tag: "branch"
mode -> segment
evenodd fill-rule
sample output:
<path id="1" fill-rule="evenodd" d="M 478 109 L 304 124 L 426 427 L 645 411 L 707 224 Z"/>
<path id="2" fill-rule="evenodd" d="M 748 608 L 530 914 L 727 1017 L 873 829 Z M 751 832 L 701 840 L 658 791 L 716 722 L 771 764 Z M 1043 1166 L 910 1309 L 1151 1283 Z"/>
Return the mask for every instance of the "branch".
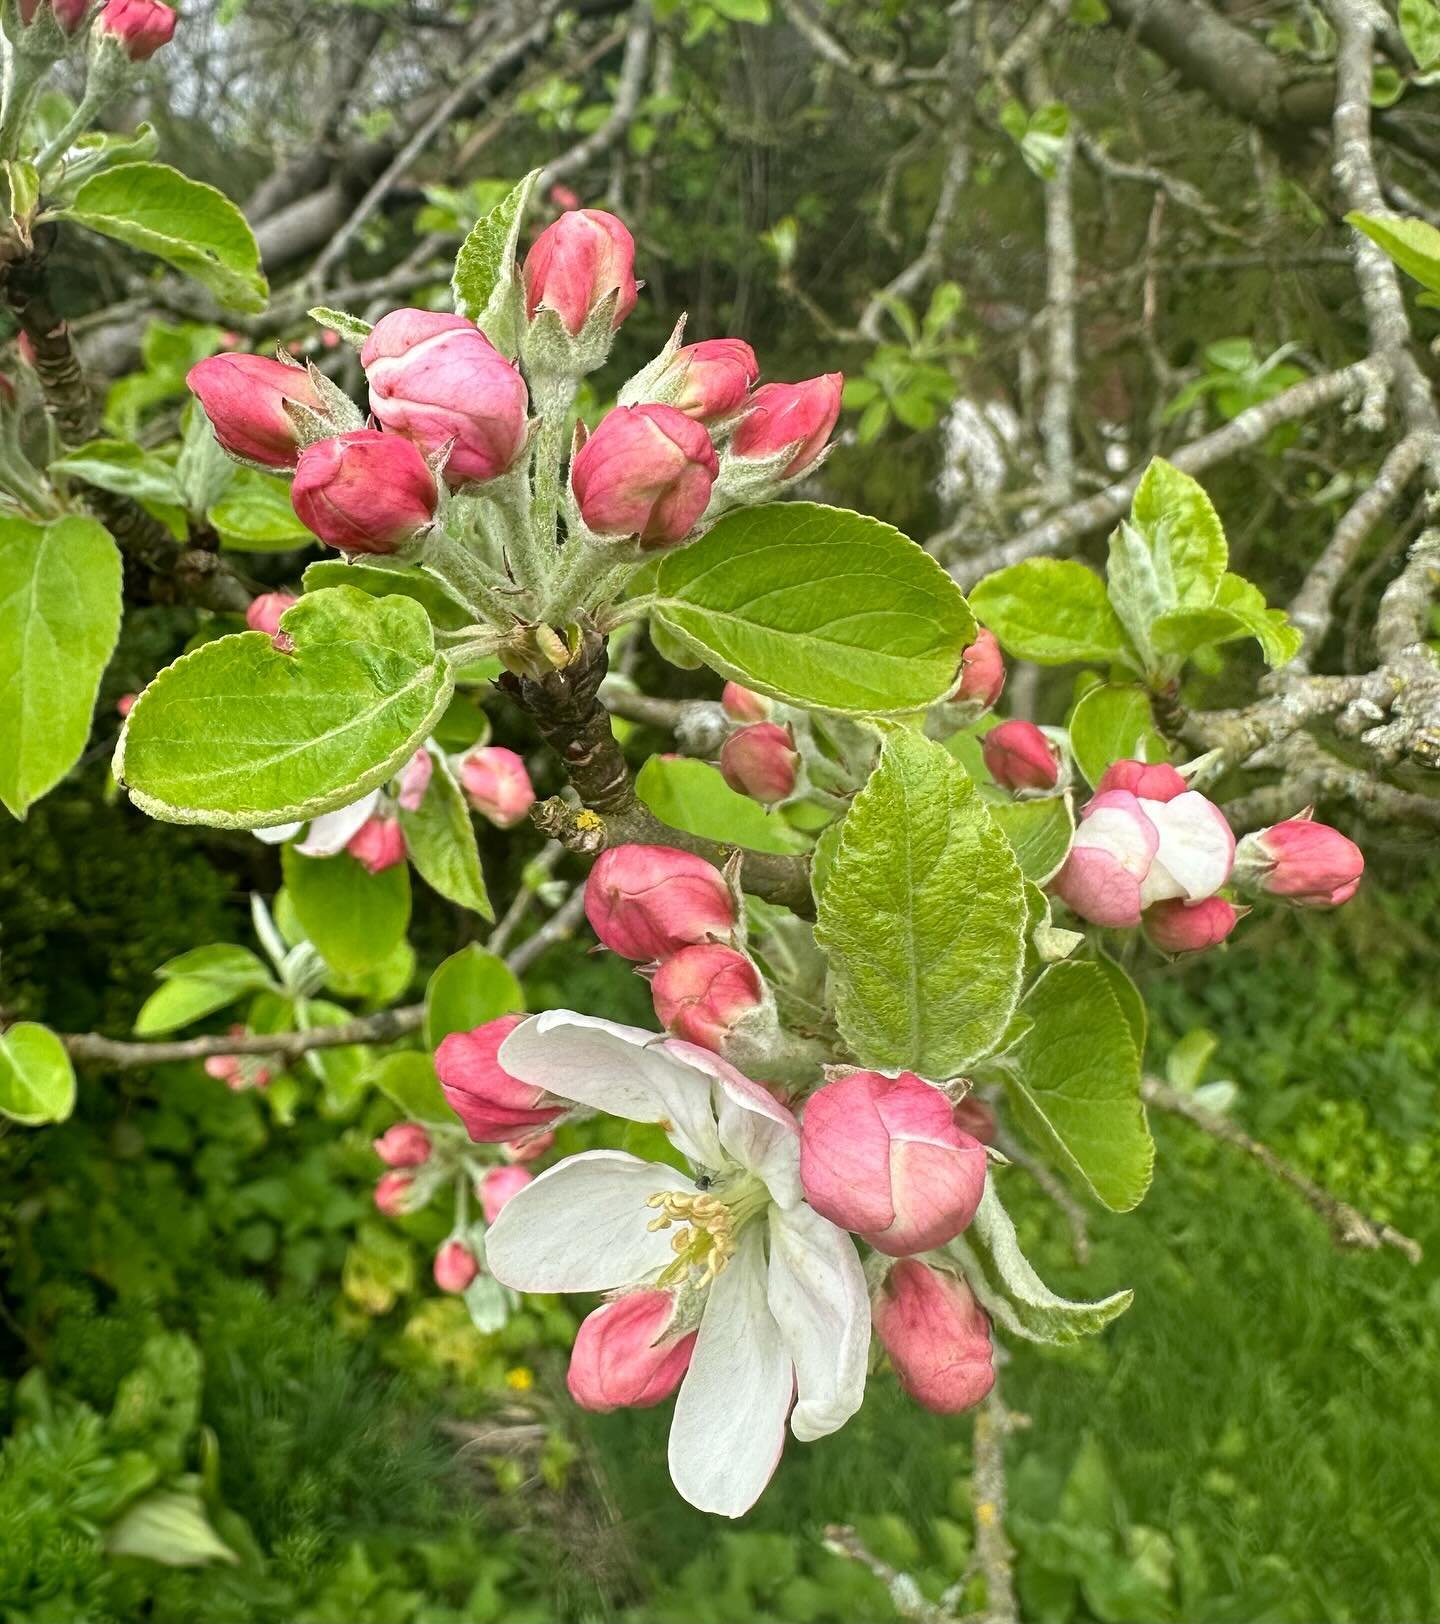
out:
<path id="1" fill-rule="evenodd" d="M 653 30 L 652 0 L 635 0 L 626 36 L 619 81 L 611 108 L 600 126 L 543 169 L 537 184 L 542 191 L 558 180 L 579 170 L 610 147 L 628 128 L 634 117 L 642 93 Z"/>
<path id="2" fill-rule="evenodd" d="M 1076 290 L 1076 250 L 1072 190 L 1075 139 L 1067 132 L 1055 154 L 1053 175 L 1044 182 L 1045 218 L 1047 369 L 1040 419 L 1045 465 L 1052 498 L 1064 502 L 1071 497 L 1076 482 L 1073 434 L 1073 405 L 1078 376 L 1075 322 Z"/>
<path id="3" fill-rule="evenodd" d="M 929 1602 L 913 1576 L 898 1570 L 871 1551 L 851 1525 L 831 1524 L 826 1527 L 823 1542 L 825 1549 L 832 1554 L 850 1559 L 864 1567 L 885 1587 L 895 1613 L 899 1618 L 913 1620 L 920 1624 L 959 1624 L 957 1616 L 943 1606 Z"/>
<path id="4" fill-rule="evenodd" d="M 997 1128 L 994 1137 L 995 1147 L 1012 1163 L 1027 1173 L 1062 1213 L 1070 1229 L 1072 1251 L 1077 1263 L 1083 1266 L 1088 1263 L 1090 1255 L 1088 1216 L 1085 1208 L 1043 1161 L 1033 1156 L 1016 1142 L 1014 1138 L 1002 1128 Z"/>
<path id="5" fill-rule="evenodd" d="M 1013 1579 L 1014 1552 L 1005 1530 L 1008 1500 L 1004 1454 L 1005 1442 L 1012 1431 L 1029 1422 L 1009 1410 L 1001 1397 L 998 1373 L 996 1382 L 976 1413 L 974 1427 L 974 1466 L 972 1482 L 975 1528 L 975 1565 L 985 1580 L 986 1600 L 978 1624 L 1017 1624 L 1019 1614 Z"/>
<path id="6" fill-rule="evenodd" d="M 1293 1187 L 1328 1225 L 1337 1246 L 1375 1250 L 1387 1245 L 1401 1252 L 1413 1266 L 1420 1264 L 1423 1254 L 1419 1243 L 1387 1225 L 1369 1218 L 1318 1185 L 1278 1157 L 1275 1152 L 1224 1117 L 1211 1113 L 1156 1078 L 1148 1077 L 1142 1081 L 1142 1097 L 1149 1104 L 1179 1116 L 1212 1137 L 1240 1149 L 1260 1163 L 1270 1174 Z"/>

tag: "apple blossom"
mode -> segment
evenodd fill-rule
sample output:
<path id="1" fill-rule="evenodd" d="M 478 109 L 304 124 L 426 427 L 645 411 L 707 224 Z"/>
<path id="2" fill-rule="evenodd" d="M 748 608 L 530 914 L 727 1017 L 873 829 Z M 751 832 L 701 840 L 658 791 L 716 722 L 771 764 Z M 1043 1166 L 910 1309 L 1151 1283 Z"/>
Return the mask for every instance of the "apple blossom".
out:
<path id="1" fill-rule="evenodd" d="M 266 632 L 281 647 L 281 641 L 288 645 L 290 639 L 280 632 L 280 619 L 299 600 L 293 595 L 279 591 L 259 594 L 247 607 L 245 617 L 247 629 Z"/>
<path id="2" fill-rule="evenodd" d="M 1357 892 L 1365 861 L 1360 849 L 1340 832 L 1303 814 L 1244 837 L 1236 851 L 1236 881 L 1300 906 L 1321 907 L 1341 905 Z"/>
<path id="3" fill-rule="evenodd" d="M 394 1125 L 372 1143 L 372 1148 L 386 1166 L 392 1168 L 416 1167 L 428 1160 L 432 1149 L 431 1137 L 422 1125 L 412 1122 L 402 1122 Z"/>
<path id="4" fill-rule="evenodd" d="M 740 339 L 722 338 L 702 341 L 682 347 L 676 352 L 668 372 L 679 381 L 677 390 L 668 402 L 687 416 L 702 422 L 729 415 L 743 405 L 760 372 L 752 347 Z"/>
<path id="5" fill-rule="evenodd" d="M 675 1313 L 675 1296 L 669 1291 L 643 1289 L 627 1292 L 595 1309 L 581 1324 L 574 1343 L 566 1383 L 575 1402 L 588 1410 L 603 1413 L 619 1408 L 646 1408 L 659 1404 L 672 1395 L 689 1368 L 697 1333 L 675 1334 L 669 1330 Z"/>
<path id="6" fill-rule="evenodd" d="M 476 1187 L 486 1222 L 492 1224 L 508 1201 L 522 1188 L 533 1181 L 534 1175 L 523 1167 L 512 1165 L 491 1167 L 479 1179 Z"/>
<path id="7" fill-rule="evenodd" d="M 726 739 L 719 757 L 720 770 L 730 788 L 766 806 L 778 805 L 794 794 L 801 760 L 789 728 L 770 722 L 761 722 L 740 728 Z"/>
<path id="8" fill-rule="evenodd" d="M 439 498 L 434 478 L 419 449 L 403 436 L 361 428 L 311 444 L 300 456 L 291 495 L 293 508 L 303 523 L 325 543 L 350 553 L 392 554 L 432 523 Z"/>
<path id="9" fill-rule="evenodd" d="M 663 960 L 650 985 L 656 1017 L 670 1034 L 718 1053 L 724 1052 L 726 1042 L 740 1020 L 764 1003 L 764 989 L 757 969 L 744 954 L 720 944 L 704 944 L 685 947 Z"/>
<path id="10" fill-rule="evenodd" d="M 397 818 L 390 816 L 371 816 L 346 844 L 346 851 L 366 868 L 370 874 L 377 875 L 405 861 L 406 849 L 404 837 Z"/>
<path id="11" fill-rule="evenodd" d="M 385 1174 L 377 1181 L 373 1197 L 376 1208 L 384 1215 L 393 1217 L 403 1215 L 410 1210 L 409 1202 L 414 1183 L 414 1175 L 403 1171 L 393 1171 Z"/>
<path id="12" fill-rule="evenodd" d="M 1058 749 L 1041 728 L 1026 720 L 1014 719 L 1001 723 L 987 732 L 981 742 L 985 766 L 997 784 L 1010 791 L 1047 791 L 1055 789 L 1059 782 L 1062 764 Z"/>
<path id="13" fill-rule="evenodd" d="M 462 1240 L 452 1239 L 444 1243 L 436 1254 L 433 1264 L 433 1274 L 436 1284 L 446 1293 L 463 1293 L 479 1272 L 479 1264 L 472 1250 Z"/>
<path id="14" fill-rule="evenodd" d="M 1217 945 L 1229 936 L 1242 915 L 1230 902 L 1216 895 L 1193 902 L 1174 898 L 1155 903 L 1144 912 L 1142 923 L 1147 939 L 1161 951 L 1172 954 L 1202 951 Z"/>
<path id="15" fill-rule="evenodd" d="M 773 702 L 767 697 L 751 690 L 734 681 L 727 681 L 722 691 L 721 704 L 725 714 L 731 721 L 742 723 L 756 723 L 768 720 L 773 712 Z"/>
<path id="16" fill-rule="evenodd" d="M 300 426 L 283 408 L 290 401 L 324 416 L 324 406 L 306 369 L 253 353 L 229 353 L 209 357 L 190 368 L 185 383 L 200 402 L 220 445 L 232 455 L 273 468 L 295 468 L 303 437 Z"/>
<path id="17" fill-rule="evenodd" d="M 949 697 L 952 702 L 969 701 L 989 710 L 997 703 L 1005 686 L 1006 672 L 1003 656 L 998 641 L 990 630 L 982 627 L 978 630 L 976 638 L 962 653 L 959 681 Z"/>
<path id="18" fill-rule="evenodd" d="M 603 945 L 624 957 L 642 963 L 664 959 L 684 947 L 719 938 L 729 940 L 737 920 L 731 893 L 719 871 L 699 856 L 670 847 L 628 844 L 606 849 L 592 867 L 585 886 L 585 909 L 588 921 Z"/>
<path id="19" fill-rule="evenodd" d="M 306 823 L 290 823 L 254 829 L 255 836 L 267 845 L 289 842 L 304 831 L 304 838 L 295 841 L 295 851 L 306 857 L 331 857 L 346 849 L 350 841 L 371 816 L 381 801 L 381 791 L 375 790 L 349 805 L 318 816 Z"/>
<path id="20" fill-rule="evenodd" d="M 526 315 L 532 320 L 541 307 L 554 311 L 572 337 L 578 336 L 594 309 L 612 294 L 618 295 L 611 324 L 617 329 L 635 307 L 638 291 L 633 273 L 634 241 L 628 229 L 613 214 L 597 209 L 572 209 L 541 232 L 524 259 L 523 270 Z"/>
<path id="21" fill-rule="evenodd" d="M 177 21 L 176 11 L 156 0 L 107 0 L 96 19 L 95 28 L 101 37 L 114 40 L 132 63 L 146 61 L 173 37 Z"/>
<path id="22" fill-rule="evenodd" d="M 816 460 L 833 430 L 840 412 L 843 374 L 835 372 L 794 384 L 776 383 L 763 386 L 750 397 L 749 409 L 737 428 L 730 449 L 735 456 L 748 459 L 765 458 L 790 451 L 783 465 L 782 477 L 796 477 Z"/>
<path id="23" fill-rule="evenodd" d="M 471 806 L 499 828 L 510 828 L 523 821 L 534 804 L 536 797 L 524 760 L 515 752 L 501 746 L 481 746 L 470 751 L 460 761 L 458 773 L 461 786 Z"/>
<path id="24" fill-rule="evenodd" d="M 546 1126 L 563 1114 L 563 1104 L 543 1103 L 549 1099 L 543 1088 L 536 1088 L 510 1074 L 497 1059 L 499 1048 L 524 1017 L 506 1014 L 467 1032 L 449 1033 L 437 1047 L 433 1061 L 447 1102 L 456 1113 L 473 1141 L 493 1143 L 511 1139 L 527 1129 Z"/>
<path id="25" fill-rule="evenodd" d="M 572 494 L 586 527 L 597 536 L 637 537 L 643 548 L 671 546 L 688 535 L 706 508 L 718 469 L 718 459 L 705 427 L 671 406 L 648 403 L 635 406 L 617 406 L 605 415 L 573 459 L 570 472 Z"/>
<path id="26" fill-rule="evenodd" d="M 925 1407 L 939 1414 L 956 1414 L 977 1405 L 994 1386 L 993 1350 L 988 1319 L 964 1280 L 911 1257 L 893 1266 L 871 1302 L 875 1333 L 890 1358 L 902 1388 Z"/>
<path id="27" fill-rule="evenodd" d="M 399 775 L 397 803 L 401 809 L 410 812 L 418 811 L 422 804 L 434 772 L 434 761 L 429 751 L 423 748 L 416 751 Z"/>
<path id="28" fill-rule="evenodd" d="M 224 1082 L 233 1092 L 252 1088 L 265 1089 L 271 1080 L 271 1071 L 264 1062 L 251 1055 L 223 1054 L 206 1057 L 203 1068 L 208 1075 Z M 236 1037 L 249 1035 L 245 1024 L 232 1024 L 229 1029 L 230 1036 Z"/>

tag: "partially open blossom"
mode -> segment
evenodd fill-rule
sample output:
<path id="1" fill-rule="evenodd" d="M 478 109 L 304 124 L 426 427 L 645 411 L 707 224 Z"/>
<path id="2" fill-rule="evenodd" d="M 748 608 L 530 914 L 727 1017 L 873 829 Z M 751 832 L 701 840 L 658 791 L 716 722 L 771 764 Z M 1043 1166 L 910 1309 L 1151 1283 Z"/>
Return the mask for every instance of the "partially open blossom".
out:
<path id="1" fill-rule="evenodd" d="M 1096 793 L 1101 794 L 1111 790 L 1125 790 L 1139 798 L 1168 803 L 1188 790 L 1187 782 L 1177 770 L 1168 764 L 1148 764 L 1135 760 L 1122 760 L 1113 763 L 1107 768 L 1096 787 Z"/>
<path id="2" fill-rule="evenodd" d="M 539 1159 L 554 1146 L 556 1136 L 553 1130 L 543 1129 L 539 1131 L 533 1131 L 500 1142 L 501 1153 L 508 1163 L 527 1163 Z"/>
<path id="3" fill-rule="evenodd" d="M 671 1292 L 640 1288 L 601 1305 L 583 1320 L 575 1339 L 567 1379 L 570 1394 L 584 1409 L 604 1413 L 615 1409 L 652 1407 L 668 1398 L 679 1385 L 688 1368 L 696 1338 L 695 1331 L 682 1336 L 666 1336 L 676 1306 Z"/>
<path id="4" fill-rule="evenodd" d="M 808 1100 L 802 1120 L 800 1174 L 807 1199 L 816 1210 L 886 1254 L 898 1256 L 927 1250 L 953 1239 L 971 1222 L 984 1190 L 987 1162 L 983 1145 L 955 1127 L 951 1102 L 939 1089 L 908 1072 L 894 1078 L 874 1072 L 858 1072 L 821 1086 Z"/>
<path id="5" fill-rule="evenodd" d="M 773 711 L 773 702 L 768 698 L 732 681 L 727 681 L 722 692 L 721 704 L 726 716 L 733 721 L 741 723 L 762 722 L 768 720 Z"/>
<path id="6" fill-rule="evenodd" d="M 1236 880 L 1300 906 L 1337 906 L 1354 895 L 1364 871 L 1364 857 L 1358 846 L 1334 828 L 1301 815 L 1244 837 L 1236 850 Z"/>
<path id="7" fill-rule="evenodd" d="M 191 368 L 185 380 L 211 423 L 218 443 L 230 454 L 273 468 L 294 468 L 300 453 L 301 429 L 283 408 L 287 400 L 323 414 L 324 407 L 306 370 L 268 357 L 247 353 L 229 353 L 208 357 Z"/>
<path id="8" fill-rule="evenodd" d="M 397 818 L 390 816 L 371 816 L 350 839 L 346 847 L 347 852 L 364 866 L 373 876 L 404 862 L 406 855 L 405 841 Z"/>
<path id="9" fill-rule="evenodd" d="M 360 357 L 368 379 L 371 411 L 385 429 L 405 436 L 433 458 L 450 445 L 444 472 L 448 485 L 490 479 L 510 469 L 525 444 L 529 395 L 518 368 L 501 354 L 475 325 L 456 314 L 404 308 L 385 315 L 365 338 Z"/>
<path id="10" fill-rule="evenodd" d="M 48 8 L 63 32 L 68 35 L 74 35 L 83 23 L 91 0 L 49 0 Z M 22 22 L 28 26 L 34 21 L 46 0 L 20 0 L 19 11 Z"/>
<path id="11" fill-rule="evenodd" d="M 750 399 L 750 408 L 738 427 L 730 448 L 737 457 L 756 459 L 768 457 L 793 447 L 781 470 L 785 477 L 793 477 L 812 464 L 826 443 L 840 414 L 843 374 L 835 372 L 794 384 L 774 383 L 759 388 Z"/>
<path id="12" fill-rule="evenodd" d="M 377 1181 L 373 1197 L 376 1208 L 384 1215 L 393 1217 L 405 1214 L 409 1209 L 409 1199 L 415 1181 L 412 1174 L 401 1171 L 392 1171 L 384 1175 Z"/>
<path id="13" fill-rule="evenodd" d="M 156 0 L 107 0 L 96 20 L 97 31 L 114 39 L 133 63 L 147 60 L 173 37 L 177 20 L 175 11 Z"/>
<path id="14" fill-rule="evenodd" d="M 476 1185 L 486 1223 L 493 1223 L 510 1198 L 533 1179 L 534 1175 L 523 1167 L 515 1165 L 493 1167 L 483 1174 Z"/>
<path id="15" fill-rule="evenodd" d="M 731 936 L 736 920 L 731 894 L 720 872 L 699 856 L 672 847 L 628 844 L 606 849 L 592 867 L 584 889 L 587 920 L 603 945 L 624 957 L 641 963 L 663 960 L 687 946 Z"/>
<path id="16" fill-rule="evenodd" d="M 459 775 L 461 786 L 471 806 L 499 828 L 510 828 L 524 820 L 537 798 L 523 760 L 517 753 L 501 746 L 482 746 L 469 752 L 460 762 Z"/>
<path id="17" fill-rule="evenodd" d="M 978 630 L 976 640 L 963 651 L 959 682 L 950 696 L 952 701 L 972 701 L 990 710 L 997 703 L 1006 682 L 1006 669 L 998 641 L 990 630 L 982 627 Z"/>
<path id="18" fill-rule="evenodd" d="M 998 724 L 983 736 L 982 749 L 985 766 L 998 785 L 1013 792 L 1021 790 L 1042 791 L 1054 789 L 1059 781 L 1061 764 L 1058 749 L 1039 727 L 1027 720 L 1015 719 Z"/>
<path id="19" fill-rule="evenodd" d="M 683 380 L 670 403 L 687 416 L 703 422 L 731 414 L 744 403 L 759 375 L 759 368 L 751 345 L 739 339 L 721 338 L 683 346 L 675 355 L 669 371 Z"/>
<path id="20" fill-rule="evenodd" d="M 902 1388 L 926 1408 L 941 1414 L 955 1414 L 975 1406 L 989 1393 L 995 1379 L 989 1321 L 965 1281 L 910 1257 L 894 1265 L 872 1300 L 872 1322 L 877 1336 L 891 1360 Z"/>
<path id="21" fill-rule="evenodd" d="M 325 543 L 351 553 L 389 554 L 396 551 L 432 522 L 439 497 L 434 478 L 419 449 L 403 436 L 362 428 L 311 444 L 300 456 L 292 491 L 292 504 L 301 521 Z"/>
<path id="22" fill-rule="evenodd" d="M 631 407 L 616 407 L 606 414 L 573 460 L 570 477 L 574 497 L 586 526 L 598 536 L 637 536 L 644 547 L 672 545 L 687 536 L 707 506 L 718 469 L 717 456 L 705 427 L 670 406 L 649 403 Z"/>
<path id="23" fill-rule="evenodd" d="M 764 1002 L 764 989 L 754 964 L 742 953 L 718 943 L 688 946 L 664 960 L 651 982 L 651 992 L 657 1018 L 668 1033 L 715 1052 L 721 1053 L 738 1022 Z"/>
<path id="24" fill-rule="evenodd" d="M 280 619 L 298 600 L 295 596 L 282 592 L 260 593 L 247 607 L 245 616 L 247 628 L 269 634 L 279 647 L 289 645 L 289 640 L 280 630 Z"/>
<path id="25" fill-rule="evenodd" d="M 433 1277 L 441 1290 L 452 1293 L 463 1293 L 479 1273 L 479 1265 L 474 1253 L 463 1241 L 452 1239 L 443 1244 L 435 1256 L 433 1267 Z"/>
<path id="26" fill-rule="evenodd" d="M 571 209 L 541 232 L 524 259 L 523 272 L 527 316 L 532 319 L 541 306 L 554 311 L 572 337 L 580 333 L 592 311 L 612 293 L 618 293 L 612 325 L 618 328 L 635 306 L 638 290 L 633 273 L 634 241 L 628 229 L 610 212 L 592 209 Z"/>
<path id="27" fill-rule="evenodd" d="M 788 728 L 772 722 L 761 722 L 740 729 L 729 736 L 722 747 L 719 762 L 723 777 L 730 787 L 766 806 L 776 805 L 790 797 L 795 789 L 801 759 Z"/>
<path id="28" fill-rule="evenodd" d="M 524 1017 L 507 1014 L 472 1030 L 448 1035 L 435 1050 L 434 1065 L 447 1101 L 475 1142 L 494 1143 L 511 1139 L 529 1129 L 544 1127 L 563 1114 L 563 1107 L 541 1103 L 549 1098 L 544 1090 L 511 1077 L 496 1059 L 500 1046 Z"/>
<path id="29" fill-rule="evenodd" d="M 394 1125 L 372 1143 L 372 1148 L 386 1166 L 393 1168 L 415 1167 L 422 1164 L 429 1159 L 432 1147 L 430 1135 L 422 1125 L 412 1122 L 402 1122 Z"/>
<path id="30" fill-rule="evenodd" d="M 1242 915 L 1230 902 L 1216 895 L 1190 903 L 1177 898 L 1158 902 L 1145 911 L 1142 922 L 1147 939 L 1162 952 L 1177 954 L 1202 951 L 1215 946 L 1227 938 Z"/>
<path id="31" fill-rule="evenodd" d="M 1141 890 L 1144 905 L 1176 897 L 1195 902 L 1214 894 L 1229 879 L 1235 855 L 1235 837 L 1220 808 L 1199 792 L 1188 789 L 1164 801 L 1140 798 L 1140 805 L 1159 833 L 1158 847 Z"/>
<path id="32" fill-rule="evenodd" d="M 427 749 L 422 748 L 416 751 L 399 775 L 397 802 L 401 809 L 410 812 L 419 811 L 434 772 L 433 758 Z"/>

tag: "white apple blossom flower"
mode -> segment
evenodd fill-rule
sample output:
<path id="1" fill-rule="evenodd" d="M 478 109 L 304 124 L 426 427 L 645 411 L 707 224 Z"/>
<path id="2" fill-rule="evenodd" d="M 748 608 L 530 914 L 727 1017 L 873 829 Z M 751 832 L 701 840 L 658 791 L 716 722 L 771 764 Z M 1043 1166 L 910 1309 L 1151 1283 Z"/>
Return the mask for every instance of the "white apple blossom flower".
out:
<path id="1" fill-rule="evenodd" d="M 381 797 L 378 788 L 355 802 L 311 819 L 304 839 L 296 842 L 295 850 L 302 855 L 313 857 L 329 857 L 344 851 L 349 842 L 370 817 Z M 252 832 L 266 844 L 282 844 L 292 839 L 307 827 L 302 821 L 256 829 Z"/>
<path id="2" fill-rule="evenodd" d="M 835 1431 L 859 1409 L 863 1396 L 871 1326 L 863 1271 L 850 1236 L 805 1205 L 799 1178 L 799 1124 L 765 1090 L 704 1049 L 631 1027 L 560 1010 L 525 1020 L 506 1040 L 497 1057 L 507 1073 L 546 1092 L 627 1120 L 658 1124 L 693 1167 L 696 1177 L 610 1149 L 570 1156 L 512 1196 L 487 1236 L 487 1264 L 496 1279 L 515 1289 L 536 1292 L 597 1292 L 656 1285 L 677 1291 L 677 1315 L 699 1320 L 698 1338 L 676 1401 L 669 1443 L 670 1474 L 680 1495 L 702 1510 L 736 1518 L 753 1506 L 780 1461 L 787 1415 L 795 1438 L 807 1442 Z"/>

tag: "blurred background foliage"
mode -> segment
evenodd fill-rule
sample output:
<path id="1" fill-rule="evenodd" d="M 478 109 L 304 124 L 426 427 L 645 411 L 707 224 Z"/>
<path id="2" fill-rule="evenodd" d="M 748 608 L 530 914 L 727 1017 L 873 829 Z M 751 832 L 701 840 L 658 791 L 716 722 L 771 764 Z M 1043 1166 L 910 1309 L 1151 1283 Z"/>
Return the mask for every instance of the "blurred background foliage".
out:
<path id="1" fill-rule="evenodd" d="M 910 1407 L 882 1375 L 861 1417 L 835 1439 L 789 1451 L 769 1494 L 740 1528 L 709 1521 L 675 1499 L 663 1469 L 664 1412 L 587 1417 L 562 1402 L 572 1308 L 540 1298 L 490 1339 L 428 1281 L 442 1218 L 378 1219 L 370 1141 L 395 1115 L 380 1095 L 304 1100 L 292 1122 L 190 1066 L 83 1076 L 78 1112 L 62 1128 L 0 1135 L 0 1619 L 16 1624 L 77 1620 L 861 1620 L 898 1616 L 884 1582 L 825 1544 L 825 1526 L 842 1521 L 932 1600 L 967 1574 L 972 1538 L 970 1425 Z M 1059 6 L 1055 80 L 1014 116 L 982 86 L 967 168 L 937 273 L 862 321 L 876 292 L 919 252 L 945 175 L 945 140 L 884 73 L 888 63 L 943 64 L 952 6 L 657 0 L 654 64 L 620 139 L 566 182 L 631 221 L 648 289 L 600 385 L 610 389 L 661 345 L 673 311 L 689 310 L 692 335 L 744 334 L 772 379 L 844 368 L 850 411 L 821 493 L 924 537 L 972 511 L 1002 535 L 1022 518 L 1036 426 L 1032 354 L 1046 289 L 1042 192 L 1031 169 L 1052 99 L 1101 147 L 1226 201 L 1223 218 L 1156 202 L 1169 193 L 1094 162 L 1076 170 L 1081 313 L 1077 432 L 1093 467 L 1127 467 L 1158 433 L 1176 443 L 1365 348 L 1351 277 L 1322 202 L 1323 156 L 1287 158 L 1177 82 L 1092 0 Z M 1183 1123 L 1159 1120 L 1156 1186 L 1136 1215 L 1093 1219 L 1085 1271 L 1060 1212 L 1023 1184 L 1018 1207 L 1027 1249 L 1059 1290 L 1137 1289 L 1135 1306 L 1101 1338 L 1065 1353 L 1017 1349 L 1003 1375 L 1007 1402 L 1029 1421 L 1009 1444 L 1012 1537 L 1023 1617 L 1042 1621 L 1426 1619 L 1440 1607 L 1440 1283 L 1396 1254 L 1341 1253 L 1293 1195 Z M 1204 1080 L 1235 1082 L 1234 1115 L 1304 1173 L 1437 1252 L 1439 1035 L 1434 978 L 1440 875 L 1420 865 L 1421 836 L 1360 829 L 1372 878 L 1342 915 L 1272 915 L 1200 963 L 1138 964 L 1151 1010 L 1150 1066 L 1199 1028 L 1216 1040 Z M 317 345 L 286 286 L 322 245 L 286 243 L 285 209 L 330 186 L 352 201 L 487 7 L 411 0 L 196 0 L 135 115 L 157 123 L 163 156 L 251 203 L 277 284 L 276 311 L 246 337 Z M 105 721 L 79 774 L 0 838 L 0 1009 L 66 1029 L 126 1035 L 160 962 L 198 943 L 248 939 L 247 893 L 279 885 L 276 853 L 245 836 L 158 826 L 110 799 Z M 455 120 L 364 224 L 340 280 L 373 284 L 437 240 L 391 305 L 439 295 L 445 251 L 513 178 L 601 129 L 618 93 L 622 8 L 579 1 L 493 104 Z M 221 342 L 221 322 L 182 288 L 61 239 L 52 256 L 56 285 L 109 385 L 109 419 L 157 445 L 173 435 L 186 365 Z M 1372 468 L 1335 426 L 1290 427 L 1206 477 L 1241 569 L 1283 599 Z M 552 948 L 527 977 L 531 1009 L 557 1004 L 648 1022 L 642 985 L 581 942 Z M 170 658 L 196 626 L 192 609 L 132 611 L 100 712 Z M 1323 70 L 1327 43 L 1314 6 L 1252 2 L 1222 7 L 1303 77 Z M 416 902 L 414 991 L 476 926 L 427 894 Z M 1335 644 L 1365 636 L 1386 567 L 1413 528 L 1378 529 L 1370 568 L 1336 618 Z M 1233 702 L 1256 678 L 1243 651 L 1195 680 L 1194 703 Z M 678 673 L 638 646 L 631 672 L 648 692 L 710 693 L 706 673 Z M 491 836 L 485 866 L 502 900 L 517 884 L 528 838 Z M 171 1495 L 164 1527 L 130 1526 L 137 1484 Z M 819 53 L 795 13 L 843 34 L 849 70 Z M 258 580 L 293 582 L 298 554 L 246 555 Z M 496 701 L 497 738 L 530 753 L 522 719 Z M 975 421 L 1002 425 L 990 451 L 964 454 Z M 223 1545 L 203 1568 L 168 1564 L 209 1538 Z"/>

